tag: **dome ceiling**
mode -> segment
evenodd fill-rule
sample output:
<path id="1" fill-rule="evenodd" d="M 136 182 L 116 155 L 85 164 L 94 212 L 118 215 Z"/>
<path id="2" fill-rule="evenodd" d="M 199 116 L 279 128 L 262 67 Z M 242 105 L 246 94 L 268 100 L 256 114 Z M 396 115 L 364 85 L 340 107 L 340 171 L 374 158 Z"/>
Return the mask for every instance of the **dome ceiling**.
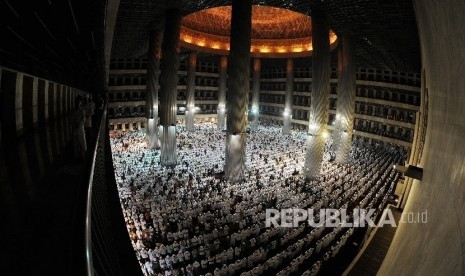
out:
<path id="1" fill-rule="evenodd" d="M 412 1 L 398 0 L 383 1 L 361 0 L 333 0 L 329 1 L 313 0 L 251 0 L 254 5 L 282 8 L 309 16 L 314 8 L 318 7 L 327 11 L 330 19 L 330 27 L 340 38 L 346 35 L 352 37 L 356 46 L 356 57 L 357 67 L 362 67 L 411 72 L 419 72 L 421 67 L 418 33 Z M 121 0 L 116 25 L 112 53 L 112 58 L 145 58 L 147 54 L 150 29 L 163 29 L 164 11 L 171 8 L 179 8 L 186 17 L 199 11 L 217 7 L 231 5 L 231 0 L 139 0 Z M 185 53 L 191 50 L 182 47 L 180 52 Z M 336 62 L 331 66 L 337 66 Z"/>
<path id="2" fill-rule="evenodd" d="M 288 38 L 299 38 L 308 37 L 311 31 L 311 22 L 310 17 L 300 13 L 281 8 L 254 5 L 252 8 L 252 37 L 256 39 L 274 39 L 283 37 Z M 192 29 L 220 36 L 229 36 L 229 32 L 231 25 L 231 6 L 219 6 L 221 7 L 212 8 L 199 11 L 186 16 L 183 20 L 183 26 Z"/>
<path id="3" fill-rule="evenodd" d="M 311 29 L 311 18 L 304 14 L 282 8 L 267 6 L 254 5 L 252 9 L 252 43 L 251 50 L 252 56 L 278 57 L 301 56 L 307 56 L 312 52 Z M 219 6 L 194 12 L 184 17 L 181 32 L 181 43 L 184 47 L 204 51 L 222 54 L 229 52 L 229 40 L 231 24 L 231 18 L 232 6 Z M 337 36 L 331 31 L 328 35 L 333 48 L 336 44 Z"/>

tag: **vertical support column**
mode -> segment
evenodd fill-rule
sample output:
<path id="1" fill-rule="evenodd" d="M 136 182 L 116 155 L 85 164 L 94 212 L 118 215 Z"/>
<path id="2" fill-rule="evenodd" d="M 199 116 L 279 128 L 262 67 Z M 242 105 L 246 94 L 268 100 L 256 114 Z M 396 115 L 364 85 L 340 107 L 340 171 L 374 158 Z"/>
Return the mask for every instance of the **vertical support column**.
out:
<path id="1" fill-rule="evenodd" d="M 51 82 L 49 82 L 48 96 L 49 114 L 49 118 L 54 119 L 55 117 L 56 108 L 55 103 L 55 94 L 56 84 Z"/>
<path id="2" fill-rule="evenodd" d="M 67 99 L 68 107 L 68 115 L 73 109 L 73 92 L 74 88 L 70 87 L 68 87 L 68 101 Z M 96 104 L 97 99 L 96 95 L 92 97 L 92 98 L 95 104 Z"/>
<path id="3" fill-rule="evenodd" d="M 62 116 L 66 114 L 66 94 L 68 87 L 64 85 L 62 85 L 61 96 L 61 114 Z"/>
<path id="4" fill-rule="evenodd" d="M 166 17 L 164 37 L 162 45 L 161 73 L 160 78 L 160 122 L 162 127 L 161 148 L 161 157 L 160 159 L 161 165 L 170 167 L 175 166 L 177 161 L 176 150 L 176 125 L 177 103 L 177 91 L 179 59 L 179 42 L 181 21 L 182 17 L 179 10 L 170 9 L 166 13 Z"/>
<path id="5" fill-rule="evenodd" d="M 23 130 L 23 81 L 23 77 L 24 77 L 23 73 L 17 73 L 16 78 L 15 99 L 15 111 L 16 117 L 15 115 L 16 123 L 16 132 L 20 134 Z"/>
<path id="6" fill-rule="evenodd" d="M 33 102 L 34 78 L 30 76 L 23 76 L 22 85 L 22 109 L 23 129 L 23 133 L 31 133 L 33 129 Z"/>
<path id="7" fill-rule="evenodd" d="M 60 114 L 62 117 L 65 113 L 65 102 L 66 86 L 64 85 L 61 86 L 60 97 Z"/>
<path id="8" fill-rule="evenodd" d="M 287 59 L 286 68 L 286 81 L 285 102 L 285 106 L 283 114 L 283 128 L 282 130 L 284 134 L 290 134 L 291 132 L 292 109 L 293 96 L 294 88 L 294 66 L 293 59 L 289 58 Z"/>
<path id="9" fill-rule="evenodd" d="M 38 78 L 34 78 L 33 81 L 32 100 L 32 122 L 34 127 L 37 127 L 38 123 L 38 114 L 39 110 L 38 103 Z"/>
<path id="10" fill-rule="evenodd" d="M 69 89 L 69 101 L 68 99 L 69 109 L 68 111 L 70 114 L 73 109 L 73 102 L 74 96 L 73 98 L 74 89 L 75 88 L 71 87 Z"/>
<path id="11" fill-rule="evenodd" d="M 252 130 L 256 130 L 258 128 L 259 110 L 260 87 L 261 67 L 261 60 L 258 58 L 254 58 L 253 69 L 253 76 L 252 97 L 252 103 L 251 107 L 252 119 L 251 125 L 250 125 Z"/>
<path id="12" fill-rule="evenodd" d="M 217 117 L 217 122 L 218 130 L 224 130 L 225 128 L 226 110 L 226 101 L 227 79 L 227 56 L 222 56 L 221 55 L 220 60 L 219 85 L 218 98 Z"/>
<path id="13" fill-rule="evenodd" d="M 64 85 L 57 85 L 56 93 L 57 107 L 57 117 L 60 118 L 63 112 L 63 95 Z"/>
<path id="14" fill-rule="evenodd" d="M 48 105 L 45 103 L 48 103 L 47 95 L 48 83 L 47 81 L 40 79 L 38 81 L 38 96 L 37 100 L 38 104 L 38 122 L 41 126 L 42 125 L 46 124 L 46 116 Z"/>
<path id="15" fill-rule="evenodd" d="M 329 82 L 330 80 L 330 54 L 329 31 L 329 22 L 327 14 L 323 11 L 319 9 L 314 9 L 312 13 L 312 43 L 313 47 L 312 68 L 312 87 L 309 126 L 309 133 L 308 137 L 304 170 L 304 174 L 307 179 L 314 179 L 318 177 L 321 169 L 321 165 L 323 158 L 325 142 L 325 136 L 327 134 L 328 107 L 330 88 Z"/>
<path id="16" fill-rule="evenodd" d="M 68 87 L 66 86 L 62 86 L 62 115 L 66 115 L 67 111 L 67 104 L 66 106 L 67 98 L 67 93 Z"/>
<path id="17" fill-rule="evenodd" d="M 70 111 L 69 107 L 70 103 L 69 104 L 70 94 L 70 90 L 71 88 L 67 86 L 65 92 L 65 114 L 69 114 L 69 109 Z"/>
<path id="18" fill-rule="evenodd" d="M 54 119 L 58 118 L 60 114 L 59 103 L 59 97 L 61 89 L 61 85 L 57 84 L 55 84 L 53 96 L 54 112 Z"/>
<path id="19" fill-rule="evenodd" d="M 336 117 L 334 123 L 335 124 L 335 128 L 332 134 L 333 145 L 333 149 L 337 152 L 338 149 L 340 144 L 340 137 L 341 139 L 340 132 L 338 131 L 339 125 L 339 116 L 338 111 L 340 107 L 342 100 L 340 100 L 340 94 L 345 93 L 342 91 L 346 90 L 343 87 L 344 84 L 342 80 L 343 72 L 343 47 L 342 43 L 343 43 L 342 39 L 340 39 L 338 47 L 338 54 L 337 52 L 338 57 L 337 76 L 338 76 L 337 89 L 337 96 Z"/>
<path id="20" fill-rule="evenodd" d="M 71 113 L 75 106 L 76 90 L 76 88 L 72 88 L 71 91 L 70 98 L 71 96 L 70 103 L 70 113 Z"/>
<path id="21" fill-rule="evenodd" d="M 44 117 L 45 118 L 44 123 L 45 123 L 49 121 L 49 115 L 50 117 L 49 110 L 49 99 L 50 83 L 49 81 L 45 81 L 44 94 L 44 114 L 45 112 Z"/>
<path id="22" fill-rule="evenodd" d="M 195 109 L 195 75 L 197 59 L 197 53 L 194 51 L 189 54 L 189 57 L 187 71 L 187 79 L 186 88 L 187 92 L 186 99 L 186 121 L 185 125 L 187 131 L 194 131 Z"/>
<path id="23" fill-rule="evenodd" d="M 227 121 L 226 154 L 225 171 L 225 175 L 228 180 L 233 183 L 242 181 L 245 176 L 246 142 L 247 112 L 249 89 L 249 79 L 251 35 L 251 24 L 252 4 L 252 0 L 232 0 L 232 14 L 229 62 L 228 92 L 227 110 L 228 114 Z"/>
<path id="24" fill-rule="evenodd" d="M 146 90 L 147 88 L 146 96 L 147 124 L 147 144 L 149 149 L 154 149 L 159 147 L 159 136 L 158 134 L 159 130 L 158 125 L 159 121 L 158 114 L 158 100 L 159 82 L 160 70 L 161 46 L 163 38 L 163 32 L 158 30 L 152 30 L 149 39 L 149 47 L 147 63 L 147 75 Z"/>
<path id="25" fill-rule="evenodd" d="M 70 95 L 70 114 L 73 109 L 74 109 L 75 105 L 75 88 L 71 88 Z"/>
<path id="26" fill-rule="evenodd" d="M 338 143 L 336 146 L 336 162 L 342 163 L 346 163 L 348 160 L 352 140 L 355 111 L 356 83 L 355 51 L 352 42 L 348 37 L 343 37 L 342 58 L 342 67 L 341 89 L 338 89 L 338 100 L 336 116 L 336 136 L 338 136 Z"/>

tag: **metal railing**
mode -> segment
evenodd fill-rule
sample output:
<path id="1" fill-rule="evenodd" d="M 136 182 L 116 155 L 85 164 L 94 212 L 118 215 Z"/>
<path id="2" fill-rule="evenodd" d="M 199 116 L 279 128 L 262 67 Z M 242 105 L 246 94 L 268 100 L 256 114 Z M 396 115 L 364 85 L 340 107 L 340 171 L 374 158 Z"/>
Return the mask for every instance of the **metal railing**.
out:
<path id="1" fill-rule="evenodd" d="M 89 276 L 96 275 L 142 275 L 142 270 L 136 258 L 126 227 L 119 199 L 113 168 L 109 136 L 106 105 L 101 115 L 97 131 L 96 138 L 92 153 L 87 163 L 85 172 L 88 173 L 85 201 L 85 224 L 84 241 L 85 247 L 83 252 L 85 265 L 85 271 L 80 270 Z"/>

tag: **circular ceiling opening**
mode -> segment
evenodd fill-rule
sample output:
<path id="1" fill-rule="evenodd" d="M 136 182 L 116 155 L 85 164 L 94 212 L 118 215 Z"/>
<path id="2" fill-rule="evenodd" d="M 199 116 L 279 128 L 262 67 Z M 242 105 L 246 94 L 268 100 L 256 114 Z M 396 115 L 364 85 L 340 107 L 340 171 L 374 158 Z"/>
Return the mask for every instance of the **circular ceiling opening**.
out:
<path id="1" fill-rule="evenodd" d="M 252 20 L 251 53 L 252 57 L 299 57 L 311 55 L 312 49 L 311 28 L 312 26 L 310 17 L 306 15 L 286 9 L 267 6 L 260 6 L 254 5 L 252 8 Z M 184 17 L 182 23 L 180 41 L 182 46 L 190 49 L 221 54 L 226 54 L 229 52 L 231 19 L 232 6 L 220 6 L 199 11 L 188 15 Z M 337 35 L 331 30 L 329 36 L 331 46 L 332 50 L 337 44 Z"/>

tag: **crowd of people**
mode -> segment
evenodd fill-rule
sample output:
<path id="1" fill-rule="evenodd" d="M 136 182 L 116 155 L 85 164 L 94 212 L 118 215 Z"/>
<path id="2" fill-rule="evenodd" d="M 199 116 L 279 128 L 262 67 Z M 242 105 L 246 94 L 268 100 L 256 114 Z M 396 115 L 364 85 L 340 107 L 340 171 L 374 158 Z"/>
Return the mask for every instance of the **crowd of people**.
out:
<path id="1" fill-rule="evenodd" d="M 114 167 L 120 199 L 128 231 L 142 269 L 146 275 L 316 275 L 325 262 L 336 256 L 354 232 L 354 228 L 335 227 L 328 228 L 321 226 L 314 228 L 305 223 L 293 228 L 275 227 L 265 227 L 265 209 L 312 208 L 316 212 L 321 208 L 347 209 L 362 208 L 376 208 L 379 215 L 400 176 L 392 167 L 406 158 L 406 151 L 396 146 L 380 144 L 369 144 L 361 140 L 354 140 L 349 162 L 343 165 L 332 162 L 327 157 L 323 163 L 320 178 L 308 182 L 302 175 L 307 137 L 305 132 L 295 131 L 290 135 L 281 134 L 281 126 L 262 121 L 258 129 L 249 133 L 247 138 L 246 181 L 236 184 L 229 183 L 223 176 L 225 144 L 225 132 L 218 131 L 215 124 L 206 123 L 196 126 L 194 132 L 187 132 L 183 127 L 177 126 L 177 143 L 178 165 L 173 168 L 160 167 L 160 150 L 147 150 L 144 130 L 121 133 L 111 138 Z M 331 145 L 327 144 L 326 151 L 331 151 Z"/>

